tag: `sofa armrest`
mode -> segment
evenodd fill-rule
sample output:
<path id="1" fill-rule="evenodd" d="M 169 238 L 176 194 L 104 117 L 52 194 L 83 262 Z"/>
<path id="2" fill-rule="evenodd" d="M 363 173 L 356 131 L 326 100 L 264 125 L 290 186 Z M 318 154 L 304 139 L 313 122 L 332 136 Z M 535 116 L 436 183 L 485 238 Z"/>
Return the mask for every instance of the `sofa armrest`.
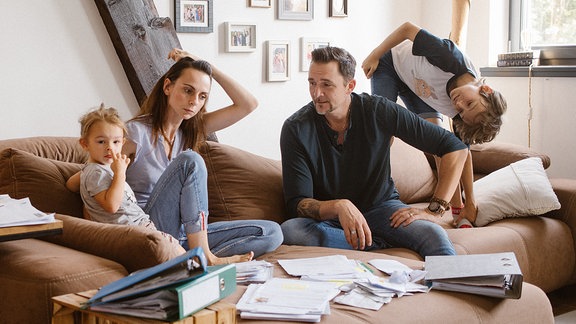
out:
<path id="1" fill-rule="evenodd" d="M 514 162 L 531 157 L 538 157 L 542 160 L 544 168 L 547 169 L 550 165 L 550 159 L 548 155 L 537 152 L 524 146 L 509 143 L 499 142 L 490 142 L 481 144 L 473 145 L 470 147 L 473 163 L 474 173 L 477 174 L 485 175 L 509 165 Z"/>
<path id="2" fill-rule="evenodd" d="M 182 253 L 175 250 L 169 241 L 157 231 L 138 226 L 131 226 L 99 223 L 71 216 L 56 214 L 56 218 L 63 221 L 63 234 L 45 237 L 44 240 L 87 253 L 109 259 L 121 264 L 130 272 L 153 266 L 166 261 Z"/>
<path id="3" fill-rule="evenodd" d="M 558 178 L 550 178 L 550 181 L 561 205 L 561 209 L 548 212 L 545 216 L 558 219 L 566 223 L 572 231 L 575 242 L 575 248 L 576 246 L 576 179 Z"/>
<path id="4" fill-rule="evenodd" d="M 576 179 L 558 178 L 550 178 L 550 181 L 561 205 L 560 210 L 554 210 L 545 214 L 544 216 L 560 220 L 567 224 L 572 233 L 573 245 L 573 249 L 576 254 Z M 576 272 L 573 272 L 571 283 L 576 283 Z"/>

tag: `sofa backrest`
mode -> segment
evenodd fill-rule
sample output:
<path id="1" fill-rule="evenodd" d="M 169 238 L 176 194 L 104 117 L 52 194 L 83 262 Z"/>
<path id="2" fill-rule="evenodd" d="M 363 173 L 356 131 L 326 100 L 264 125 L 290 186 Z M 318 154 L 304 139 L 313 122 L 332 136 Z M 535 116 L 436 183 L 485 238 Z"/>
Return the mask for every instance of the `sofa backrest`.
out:
<path id="1" fill-rule="evenodd" d="M 391 148 L 391 160 L 392 176 L 402 201 L 406 203 L 414 203 L 428 201 L 432 196 L 436 186 L 437 182 L 436 170 L 432 169 L 431 165 L 423 152 L 409 145 L 397 138 L 395 138 Z"/>
<path id="2" fill-rule="evenodd" d="M 0 152 L 8 148 L 12 148 L 24 151 L 40 157 L 66 162 L 77 163 L 84 163 L 88 160 L 88 155 L 82 148 L 78 142 L 78 137 L 39 136 L 39 137 L 20 138 L 12 139 L 0 140 Z"/>
<path id="3" fill-rule="evenodd" d="M 0 140 L 0 194 L 7 194 L 14 198 L 19 199 L 29 197 L 33 206 L 45 212 L 65 214 L 82 218 L 82 202 L 79 194 L 69 191 L 65 186 L 66 180 L 73 174 L 80 170 L 81 164 L 85 162 L 88 156 L 79 145 L 77 137 L 59 137 L 42 136 L 34 137 Z"/>
<path id="4" fill-rule="evenodd" d="M 87 154 L 83 151 L 75 137 L 31 137 L 28 138 L 0 140 L 0 194 L 8 194 L 14 198 L 29 197 L 33 205 L 45 212 L 53 212 L 82 217 L 82 202 L 79 194 L 66 190 L 65 183 L 69 176 L 78 171 L 87 158 Z M 265 158 L 227 145 L 214 142 L 209 142 L 201 151 L 209 171 L 209 191 L 210 221 L 258 218 L 282 222 L 286 216 L 283 202 L 281 165 L 280 161 Z M 422 152 L 397 139 L 393 143 L 391 161 L 392 175 L 402 199 L 407 203 L 424 201 L 431 197 L 436 184 L 435 173 Z"/>

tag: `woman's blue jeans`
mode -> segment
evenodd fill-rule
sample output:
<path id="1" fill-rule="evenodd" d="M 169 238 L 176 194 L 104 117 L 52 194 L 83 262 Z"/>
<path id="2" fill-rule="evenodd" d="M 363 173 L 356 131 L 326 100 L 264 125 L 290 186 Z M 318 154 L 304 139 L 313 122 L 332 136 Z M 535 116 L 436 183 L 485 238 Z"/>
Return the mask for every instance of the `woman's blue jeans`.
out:
<path id="1" fill-rule="evenodd" d="M 430 255 L 456 255 L 455 250 L 446 232 L 440 225 L 424 220 L 416 220 L 409 225 L 396 228 L 390 226 L 390 217 L 396 210 L 410 207 L 395 199 L 387 201 L 380 206 L 365 212 L 364 216 L 372 232 L 373 244 L 365 250 L 372 250 L 385 248 L 398 247 L 406 248 L 417 252 L 423 257 Z M 309 218 L 294 218 L 284 222 L 281 226 L 284 234 L 284 244 L 311 246 L 320 246 L 347 249 L 352 249 L 351 245 L 346 241 L 344 233 L 338 220 L 317 221 Z"/>
<path id="2" fill-rule="evenodd" d="M 159 230 L 170 234 L 179 240 L 184 248 L 188 249 L 186 233 L 195 233 L 207 227 L 208 241 L 212 253 L 219 257 L 224 257 L 254 251 L 255 257 L 274 250 L 281 244 L 283 239 L 280 227 L 277 223 L 271 221 L 259 220 L 225 221 L 208 224 L 208 207 L 207 170 L 203 159 L 198 153 L 191 150 L 187 150 L 179 154 L 168 166 L 156 184 L 144 209 Z"/>

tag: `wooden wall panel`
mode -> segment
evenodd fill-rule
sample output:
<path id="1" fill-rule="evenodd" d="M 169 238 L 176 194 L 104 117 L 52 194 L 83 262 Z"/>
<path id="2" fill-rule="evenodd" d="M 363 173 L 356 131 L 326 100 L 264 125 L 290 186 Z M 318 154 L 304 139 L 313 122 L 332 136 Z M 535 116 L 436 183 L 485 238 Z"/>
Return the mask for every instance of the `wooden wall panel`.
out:
<path id="1" fill-rule="evenodd" d="M 95 0 L 98 9 L 139 104 L 143 101 L 159 78 L 165 73 L 174 62 L 166 58 L 172 48 L 181 48 L 173 23 L 169 17 L 159 17 L 153 0 Z"/>

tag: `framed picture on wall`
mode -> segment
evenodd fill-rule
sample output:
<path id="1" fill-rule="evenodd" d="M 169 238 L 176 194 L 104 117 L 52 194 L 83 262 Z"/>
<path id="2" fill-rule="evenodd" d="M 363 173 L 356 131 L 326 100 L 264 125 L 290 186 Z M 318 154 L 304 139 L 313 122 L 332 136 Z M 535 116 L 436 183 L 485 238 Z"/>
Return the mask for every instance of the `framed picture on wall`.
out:
<path id="1" fill-rule="evenodd" d="M 250 0 L 250 7 L 255 7 L 270 8 L 271 6 L 271 1 L 273 0 Z"/>
<path id="2" fill-rule="evenodd" d="M 290 55 L 290 42 L 281 40 L 268 40 L 267 43 L 267 82 L 281 81 L 285 81 L 290 80 L 290 70 L 291 66 Z"/>
<path id="3" fill-rule="evenodd" d="M 347 17 L 348 15 L 348 0 L 329 0 L 329 16 L 332 17 Z"/>
<path id="4" fill-rule="evenodd" d="M 278 19 L 283 20 L 313 20 L 313 14 L 314 0 L 278 0 L 277 9 L 278 7 Z"/>
<path id="5" fill-rule="evenodd" d="M 314 49 L 324 47 L 330 46 L 331 41 L 326 38 L 319 38 L 301 37 L 300 42 L 301 49 L 300 66 L 300 71 L 308 71 L 311 60 L 311 54 Z"/>
<path id="6" fill-rule="evenodd" d="M 175 0 L 175 28 L 177 32 L 208 33 L 213 32 L 213 0 Z"/>
<path id="7" fill-rule="evenodd" d="M 256 24 L 246 23 L 241 23 L 227 22 L 225 26 L 226 34 L 226 52 L 245 52 L 254 51 L 256 48 Z"/>

